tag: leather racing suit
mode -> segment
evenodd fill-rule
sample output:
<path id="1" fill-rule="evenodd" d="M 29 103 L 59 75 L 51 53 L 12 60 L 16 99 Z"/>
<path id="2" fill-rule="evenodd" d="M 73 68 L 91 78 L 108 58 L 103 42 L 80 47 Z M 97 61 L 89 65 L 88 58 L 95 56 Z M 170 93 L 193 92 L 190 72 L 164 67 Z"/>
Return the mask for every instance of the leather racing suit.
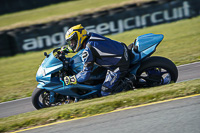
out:
<path id="1" fill-rule="evenodd" d="M 75 74 L 78 83 L 80 83 L 84 82 L 89 79 L 93 66 L 94 63 L 103 67 L 107 67 L 107 72 L 106 77 L 102 86 L 102 91 L 111 93 L 115 91 L 115 89 L 118 85 L 121 78 L 125 76 L 129 67 L 130 62 L 129 59 L 128 50 L 126 45 L 120 42 L 115 41 L 100 35 L 93 33 L 89 33 L 89 37 L 86 41 L 86 46 L 82 54 L 82 59 L 84 63 L 84 65 L 83 70 L 76 75 Z"/>

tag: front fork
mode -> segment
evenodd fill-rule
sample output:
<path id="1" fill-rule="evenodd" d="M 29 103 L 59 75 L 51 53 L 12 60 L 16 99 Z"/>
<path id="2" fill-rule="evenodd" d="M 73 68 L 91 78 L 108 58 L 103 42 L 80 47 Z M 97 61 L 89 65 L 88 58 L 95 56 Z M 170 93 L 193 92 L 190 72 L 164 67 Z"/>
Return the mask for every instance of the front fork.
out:
<path id="1" fill-rule="evenodd" d="M 50 96 L 49 100 L 50 104 L 54 103 L 55 101 L 55 92 L 50 92 Z"/>
<path id="2" fill-rule="evenodd" d="M 56 93 L 51 91 L 50 90 L 50 95 L 49 100 L 50 104 L 55 103 L 56 99 L 55 101 L 56 98 L 55 97 Z M 62 79 L 64 78 L 64 74 L 60 71 L 59 78 L 60 80 L 63 84 L 63 89 L 65 85 L 65 84 L 63 80 Z"/>

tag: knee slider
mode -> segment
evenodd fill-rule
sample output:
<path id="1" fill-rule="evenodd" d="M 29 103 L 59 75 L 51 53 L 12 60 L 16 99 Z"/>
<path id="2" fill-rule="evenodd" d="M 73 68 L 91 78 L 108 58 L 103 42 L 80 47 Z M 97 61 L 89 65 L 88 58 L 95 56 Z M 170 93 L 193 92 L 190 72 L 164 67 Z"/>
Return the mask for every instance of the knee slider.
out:
<path id="1" fill-rule="evenodd" d="M 108 87 L 104 86 L 102 86 L 101 90 L 104 92 L 110 92 L 111 91 Z"/>

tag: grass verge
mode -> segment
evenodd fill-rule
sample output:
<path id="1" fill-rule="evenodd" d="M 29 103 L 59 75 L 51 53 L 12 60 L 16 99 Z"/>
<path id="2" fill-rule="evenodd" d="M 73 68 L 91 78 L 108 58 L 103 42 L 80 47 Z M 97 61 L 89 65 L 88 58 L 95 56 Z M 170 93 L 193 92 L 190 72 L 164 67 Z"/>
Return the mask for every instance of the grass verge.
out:
<path id="1" fill-rule="evenodd" d="M 120 34 L 107 36 L 110 38 L 116 40 L 121 41 L 127 44 L 132 43 L 137 36 L 148 33 L 160 33 L 165 35 L 163 42 L 158 46 L 156 52 L 152 55 L 158 56 L 162 56 L 171 59 L 176 65 L 180 65 L 197 61 L 200 61 L 200 20 L 200 16 L 195 18 L 184 20 L 172 23 L 149 27 L 147 28 L 128 31 Z M 15 56 L 11 57 L 4 58 L 0 58 L 0 79 L 1 77 L 0 84 L 0 102 L 3 102 L 17 99 L 31 96 L 34 89 L 37 85 L 35 78 L 36 73 L 39 66 L 44 58 L 43 54 L 44 50 L 39 52 L 31 52 L 23 54 L 19 54 Z M 52 49 L 47 50 L 48 54 Z"/>
<path id="2" fill-rule="evenodd" d="M 71 104 L 54 107 L 44 109 L 17 115 L 4 118 L 0 118 L 0 132 L 3 132 L 25 128 L 38 125 L 50 123 L 62 120 L 72 119 L 75 118 L 87 116 L 91 116 L 96 114 L 109 112 L 117 109 L 120 108 L 131 106 L 154 102 L 168 99 L 200 93 L 200 79 L 196 79 L 198 80 L 195 80 L 184 82 L 162 86 L 150 88 L 143 89 L 139 89 L 134 91 L 123 92 L 118 94 L 105 97 L 88 100 L 80 101 L 81 102 Z"/>
<path id="3" fill-rule="evenodd" d="M 68 1 L 50 5 L 34 9 L 28 10 L 12 13 L 1 15 L 0 16 L 0 30 L 4 30 L 27 26 L 35 24 L 44 23 L 46 23 L 52 21 L 60 21 L 58 20 L 69 18 L 83 14 L 92 13 L 98 11 L 106 10 L 111 8 L 118 7 L 129 4 L 134 3 L 136 3 L 148 1 L 153 1 L 151 0 L 101 0 L 97 1 L 93 0 L 75 0 L 73 1 Z"/>

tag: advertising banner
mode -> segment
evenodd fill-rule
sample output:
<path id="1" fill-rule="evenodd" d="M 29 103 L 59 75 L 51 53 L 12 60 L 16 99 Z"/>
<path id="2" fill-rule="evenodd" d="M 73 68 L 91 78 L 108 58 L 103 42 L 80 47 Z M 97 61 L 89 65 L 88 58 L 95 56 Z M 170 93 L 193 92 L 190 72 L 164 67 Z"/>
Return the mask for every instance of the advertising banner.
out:
<path id="1" fill-rule="evenodd" d="M 18 52 L 36 51 L 48 48 L 61 46 L 65 41 L 64 36 L 67 30 L 74 25 L 81 24 L 85 27 L 88 32 L 94 32 L 102 35 L 115 34 L 122 33 L 122 32 L 134 29 L 161 24 L 163 23 L 167 23 L 187 18 L 190 18 L 199 15 L 200 11 L 200 1 L 194 0 L 175 0 L 177 1 L 163 2 L 159 2 L 155 3 L 155 2 L 144 4 L 140 6 L 134 6 L 130 7 L 126 6 L 119 8 L 99 12 L 95 13 L 62 20 L 58 22 L 52 22 L 47 24 L 35 25 L 22 29 L 18 29 L 17 31 L 13 31 L 9 33 L 14 37 L 16 44 L 16 48 Z"/>

